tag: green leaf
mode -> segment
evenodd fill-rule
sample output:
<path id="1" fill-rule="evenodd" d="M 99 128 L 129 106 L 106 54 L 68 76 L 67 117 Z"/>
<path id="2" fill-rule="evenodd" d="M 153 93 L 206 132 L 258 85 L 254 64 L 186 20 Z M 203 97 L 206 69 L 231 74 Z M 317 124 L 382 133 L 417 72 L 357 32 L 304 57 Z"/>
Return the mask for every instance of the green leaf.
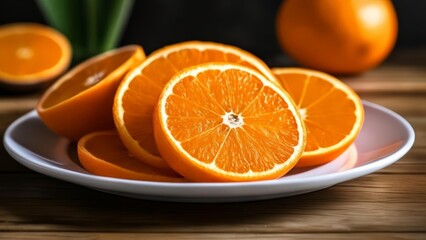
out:
<path id="1" fill-rule="evenodd" d="M 105 28 L 106 31 L 104 36 L 105 40 L 102 46 L 104 50 L 108 50 L 116 47 L 121 37 L 123 31 L 131 14 L 132 7 L 135 0 L 123 0 L 119 1 L 115 0 L 106 0 L 106 2 L 110 2 L 110 9 L 106 11 L 107 15 L 106 22 L 107 28 Z"/>
<path id="2" fill-rule="evenodd" d="M 62 33 L 68 38 L 72 45 L 74 62 L 78 62 L 108 50 L 115 48 L 118 44 L 125 26 L 130 16 L 134 0 L 36 0 L 39 6 L 48 23 Z"/>

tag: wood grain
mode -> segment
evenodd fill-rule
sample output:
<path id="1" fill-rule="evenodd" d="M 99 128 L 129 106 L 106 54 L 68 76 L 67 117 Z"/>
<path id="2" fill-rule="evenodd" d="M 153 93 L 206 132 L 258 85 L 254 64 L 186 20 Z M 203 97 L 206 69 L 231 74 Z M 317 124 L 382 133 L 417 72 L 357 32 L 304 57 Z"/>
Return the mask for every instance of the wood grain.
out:
<path id="1" fill-rule="evenodd" d="M 378 104 L 389 109 L 406 118 L 408 117 L 415 116 L 424 117 L 426 112 L 426 103 L 426 92 L 422 94 L 366 94 L 364 93 L 359 96 L 364 100 L 369 101 L 373 103 Z"/>
<path id="2" fill-rule="evenodd" d="M 197 240 L 201 239 L 208 240 L 245 239 L 252 239 L 256 240 L 261 239 L 272 240 L 295 239 L 331 240 L 335 239 L 356 240 L 376 240 L 380 239 L 393 240 L 423 240 L 426 238 L 426 234 L 422 233 L 347 233 L 343 234 L 333 233 L 297 234 L 275 233 L 262 234 L 256 233 L 213 233 L 163 233 L 111 233 L 109 232 L 95 233 L 61 232 L 53 233 L 51 232 L 25 232 L 21 233 L 0 233 L 0 239 L 19 240 L 33 239 L 54 240 L 60 239 L 91 240 L 95 239 L 112 240 L 120 239 L 121 240 L 132 240 L 136 239 L 145 240 L 162 240 L 166 239 L 181 240 Z"/>
<path id="3" fill-rule="evenodd" d="M 41 94 L 40 92 L 37 93 L 20 95 L 16 94 L 10 94 L 8 95 L 4 94 L 0 94 L 0 114 L 7 113 L 5 114 L 16 113 L 23 113 L 28 111 L 36 107 L 38 101 Z"/>
<path id="4" fill-rule="evenodd" d="M 126 198 L 103 193 L 37 174 L 1 174 L 0 179 L 0 231 L 97 231 L 120 232 L 162 232 L 166 233 L 179 232 L 220 233 L 221 232 L 244 233 L 248 231 L 259 233 L 292 233 L 321 232 L 325 233 L 368 232 L 426 232 L 426 210 L 425 206 L 426 192 L 426 179 L 424 175 L 416 174 L 394 176 L 385 174 L 373 174 L 320 191 L 298 196 L 265 201 L 221 204 L 167 203 Z"/>
<path id="5" fill-rule="evenodd" d="M 361 93 L 394 93 L 426 93 L 426 83 L 424 80 L 424 76 L 426 73 L 425 67 L 419 67 L 415 68 L 408 66 L 393 66 L 385 65 L 359 76 L 343 77 L 336 76 L 357 91 Z"/>

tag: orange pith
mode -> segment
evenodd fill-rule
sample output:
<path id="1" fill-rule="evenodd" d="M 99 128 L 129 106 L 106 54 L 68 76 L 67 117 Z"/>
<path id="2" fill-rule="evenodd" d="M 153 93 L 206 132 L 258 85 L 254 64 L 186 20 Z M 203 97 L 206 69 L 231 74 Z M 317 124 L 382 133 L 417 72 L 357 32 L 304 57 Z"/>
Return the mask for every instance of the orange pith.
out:
<path id="1" fill-rule="evenodd" d="M 186 180 L 179 175 L 172 173 L 167 173 L 151 167 L 132 157 L 123 145 L 118 135 L 115 130 L 112 131 L 104 131 L 91 133 L 81 138 L 78 143 L 78 155 L 81 163 L 85 169 L 94 174 L 102 176 L 126 179 L 153 181 L 176 182 L 182 182 Z"/>
<path id="2" fill-rule="evenodd" d="M 3 81 L 12 82 L 16 84 L 25 84 L 47 80 L 55 77 L 62 73 L 69 65 L 71 58 L 71 48 L 69 42 L 62 34 L 51 28 L 39 24 L 29 23 L 16 23 L 0 26 L 0 79 Z"/>
<path id="3" fill-rule="evenodd" d="M 187 68 L 179 72 L 171 79 L 162 92 L 156 109 L 154 113 L 154 132 L 157 145 L 161 155 L 172 168 L 189 180 L 205 182 L 214 181 L 249 181 L 274 179 L 282 176 L 291 169 L 298 160 L 303 151 L 305 143 L 305 132 L 302 121 L 291 98 L 282 90 L 258 72 L 249 68 L 234 64 L 218 63 L 208 63 Z"/>
<path id="4" fill-rule="evenodd" d="M 306 127 L 307 135 L 307 140 L 305 151 L 297 164 L 298 167 L 314 166 L 331 161 L 344 152 L 355 140 L 363 124 L 364 114 L 362 103 L 359 97 L 352 89 L 342 82 L 330 75 L 320 72 L 306 69 L 296 68 L 277 68 L 272 70 L 281 82 L 283 87 L 291 96 L 296 103 Z"/>
<path id="5" fill-rule="evenodd" d="M 206 62 L 231 62 L 248 66 L 258 71 L 266 76 L 269 80 L 278 84 L 275 77 L 265 63 L 258 58 L 243 50 L 232 46 L 217 43 L 207 42 L 189 41 L 168 46 L 158 50 L 149 55 L 146 60 L 126 77 L 120 85 L 115 99 L 113 112 L 116 125 L 121 138 L 126 147 L 137 157 L 150 165 L 162 168 L 170 168 L 160 157 L 154 138 L 152 126 L 152 113 L 162 90 L 165 85 L 174 74 L 183 68 Z"/>
<path id="6" fill-rule="evenodd" d="M 44 123 L 53 131 L 59 135 L 72 140 L 77 140 L 84 135 L 90 132 L 110 129 L 114 128 L 112 113 L 113 100 L 118 86 L 120 82 L 129 70 L 143 61 L 145 57 L 143 50 L 140 46 L 134 45 L 130 45 L 101 54 L 83 62 L 67 73 L 51 86 L 42 96 L 37 106 L 37 111 Z"/>

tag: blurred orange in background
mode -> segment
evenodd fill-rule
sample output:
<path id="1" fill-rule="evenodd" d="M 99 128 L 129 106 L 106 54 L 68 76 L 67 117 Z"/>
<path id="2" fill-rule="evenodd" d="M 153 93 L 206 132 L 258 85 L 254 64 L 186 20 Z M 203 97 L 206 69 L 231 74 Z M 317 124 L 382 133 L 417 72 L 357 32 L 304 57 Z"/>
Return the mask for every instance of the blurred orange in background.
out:
<path id="1" fill-rule="evenodd" d="M 283 51 L 303 66 L 336 74 L 356 74 L 374 68 L 386 58 L 392 50 L 397 39 L 398 21 L 394 7 L 390 0 L 346 0 L 342 1 L 330 0 L 284 0 L 277 12 L 276 29 L 277 39 Z"/>
<path id="2" fill-rule="evenodd" d="M 67 70 L 71 60 L 72 52 L 70 44 L 67 38 L 59 32 L 52 28 L 41 24 L 29 23 L 16 23 L 0 25 L 0 88 L 15 91 L 29 91 L 43 87 L 48 84 L 57 79 L 61 74 Z"/>

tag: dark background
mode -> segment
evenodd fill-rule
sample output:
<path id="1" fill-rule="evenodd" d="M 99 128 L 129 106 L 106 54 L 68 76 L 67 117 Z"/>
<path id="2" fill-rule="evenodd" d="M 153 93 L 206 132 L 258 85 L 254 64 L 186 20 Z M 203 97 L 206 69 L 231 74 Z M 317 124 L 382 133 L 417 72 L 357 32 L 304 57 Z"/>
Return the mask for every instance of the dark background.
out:
<path id="1" fill-rule="evenodd" d="M 186 40 L 204 40 L 215 41 L 235 45 L 254 53 L 268 63 L 278 56 L 283 54 L 278 45 L 275 34 L 275 17 L 278 7 L 283 0 L 135 0 L 129 20 L 121 38 L 120 45 L 136 43 L 143 46 L 147 54 L 165 45 Z M 426 47 L 426 0 L 393 0 L 394 5 L 397 12 L 399 24 L 399 32 L 396 47 L 401 48 Z M 35 22 L 47 24 L 34 0 L 0 0 L 0 24 L 16 22 Z"/>

